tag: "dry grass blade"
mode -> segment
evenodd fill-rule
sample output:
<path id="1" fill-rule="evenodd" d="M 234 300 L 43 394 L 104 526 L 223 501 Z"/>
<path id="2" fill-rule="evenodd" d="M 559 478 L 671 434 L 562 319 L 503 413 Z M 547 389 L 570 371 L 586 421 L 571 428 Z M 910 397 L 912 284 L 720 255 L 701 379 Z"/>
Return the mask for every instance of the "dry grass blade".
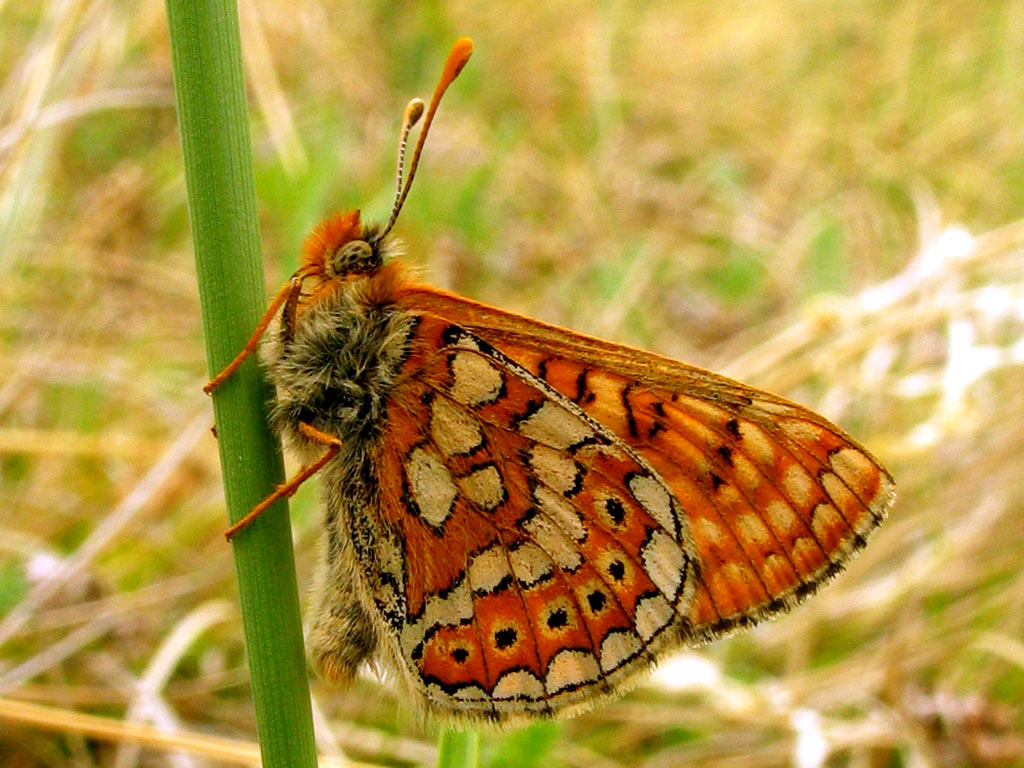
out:
<path id="1" fill-rule="evenodd" d="M 116 719 L 84 714 L 70 710 L 43 706 L 0 697 L 0 720 L 10 723 L 27 724 L 52 731 L 81 733 L 97 739 L 122 743 L 129 743 L 161 750 L 177 750 L 230 765 L 259 765 L 261 760 L 257 743 L 193 733 L 166 733 L 157 728 Z M 346 760 L 340 761 L 322 756 L 319 765 L 358 768 L 368 764 Z"/>

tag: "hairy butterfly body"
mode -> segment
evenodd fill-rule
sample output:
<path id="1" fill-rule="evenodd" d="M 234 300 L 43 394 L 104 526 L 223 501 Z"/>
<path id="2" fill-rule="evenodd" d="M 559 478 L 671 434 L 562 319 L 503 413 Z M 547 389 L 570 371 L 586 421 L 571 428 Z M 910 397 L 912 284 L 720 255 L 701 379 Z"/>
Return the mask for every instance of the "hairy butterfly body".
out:
<path id="1" fill-rule="evenodd" d="M 387 235 L 409 187 L 400 183 L 392 218 L 384 228 L 363 227 L 357 210 L 328 219 L 307 238 L 301 267 L 278 295 L 246 350 L 206 388 L 214 389 L 253 348 L 280 309 L 280 319 L 267 334 L 260 355 L 277 392 L 272 423 L 308 465 L 271 498 L 289 494 L 315 471 L 323 478 L 325 507 L 323 556 L 308 644 L 316 664 L 327 679 L 350 681 L 365 660 L 382 658 L 433 713 L 503 720 L 576 711 L 624 688 L 669 648 L 705 641 L 789 608 L 836 574 L 884 517 L 894 498 L 893 480 L 879 462 L 840 429 L 797 404 L 682 363 L 574 333 L 408 281 L 399 262 L 387 259 Z M 410 180 L 440 96 L 470 55 L 464 39 L 456 45 L 431 104 L 411 165 Z M 402 139 L 423 111 L 419 101 L 408 109 Z M 266 506 L 265 502 L 230 531 L 235 534 Z"/>

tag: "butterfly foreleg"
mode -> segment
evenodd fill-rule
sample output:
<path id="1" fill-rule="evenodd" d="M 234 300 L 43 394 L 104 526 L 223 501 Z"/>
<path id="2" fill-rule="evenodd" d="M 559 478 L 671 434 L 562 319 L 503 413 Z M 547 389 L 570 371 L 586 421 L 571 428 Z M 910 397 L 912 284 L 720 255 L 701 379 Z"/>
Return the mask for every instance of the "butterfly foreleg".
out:
<path id="1" fill-rule="evenodd" d="M 299 422 L 299 430 L 310 440 L 327 446 L 326 452 L 316 461 L 312 464 L 302 467 L 297 475 L 285 483 L 280 485 L 268 496 L 224 533 L 229 541 L 240 531 L 249 525 L 272 504 L 279 499 L 285 497 L 291 497 L 302 484 L 318 471 L 337 454 L 342 445 L 342 441 L 337 437 L 321 431 L 304 422 Z"/>
<path id="2" fill-rule="evenodd" d="M 302 279 L 301 275 L 295 275 L 277 293 L 244 347 L 227 366 L 226 366 L 202 388 L 205 393 L 210 394 L 235 372 L 240 365 L 258 349 L 261 337 L 283 303 L 287 302 L 286 309 L 286 316 L 291 324 L 288 330 L 288 336 L 294 325 L 295 308 L 301 291 Z"/>

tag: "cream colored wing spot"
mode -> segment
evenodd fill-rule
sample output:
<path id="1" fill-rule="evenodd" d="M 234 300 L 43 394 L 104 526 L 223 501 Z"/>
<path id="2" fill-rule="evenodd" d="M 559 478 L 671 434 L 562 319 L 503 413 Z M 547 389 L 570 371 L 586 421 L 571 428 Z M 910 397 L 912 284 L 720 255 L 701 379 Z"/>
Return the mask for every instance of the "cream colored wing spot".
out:
<path id="1" fill-rule="evenodd" d="M 821 546 L 814 540 L 808 536 L 800 536 L 794 540 L 790 551 L 791 557 L 795 563 L 812 563 L 820 561 L 822 554 Z"/>
<path id="2" fill-rule="evenodd" d="M 529 466 L 539 481 L 551 488 L 558 493 L 568 496 L 578 492 L 582 486 L 584 470 L 568 453 L 556 450 L 544 445 L 539 444 L 534 446 L 529 455 Z"/>
<path id="3" fill-rule="evenodd" d="M 765 509 L 765 519 L 771 526 L 776 535 L 786 539 L 795 538 L 803 533 L 803 528 L 799 522 L 792 508 L 785 502 L 778 500 L 772 500 Z"/>
<path id="4" fill-rule="evenodd" d="M 543 684 L 534 674 L 526 670 L 520 669 L 505 673 L 497 682 L 492 692 L 492 698 L 499 700 L 526 699 L 534 700 L 546 698 L 546 694 Z"/>
<path id="5" fill-rule="evenodd" d="M 782 478 L 782 485 L 787 497 L 799 507 L 805 509 L 810 507 L 816 485 L 813 479 L 801 465 L 793 462 L 784 472 Z"/>
<path id="6" fill-rule="evenodd" d="M 479 686 L 474 684 L 462 686 L 451 695 L 452 698 L 459 700 L 471 702 L 488 702 L 491 697 Z"/>
<path id="7" fill-rule="evenodd" d="M 644 569 L 651 580 L 663 595 L 673 603 L 678 599 L 685 579 L 687 566 L 687 557 L 678 543 L 669 534 L 662 530 L 653 530 L 640 552 Z"/>
<path id="8" fill-rule="evenodd" d="M 760 428 L 748 421 L 739 421 L 738 429 L 742 448 L 755 462 L 763 466 L 775 466 L 777 455 L 775 445 Z"/>
<path id="9" fill-rule="evenodd" d="M 732 452 L 730 455 L 730 463 L 733 468 L 739 483 L 748 494 L 756 492 L 759 488 L 764 480 L 761 470 L 742 453 Z"/>
<path id="10" fill-rule="evenodd" d="M 602 641 L 599 654 L 600 658 L 600 665 L 603 672 L 608 673 L 613 671 L 634 658 L 643 651 L 643 644 L 638 636 L 632 630 L 615 630 L 608 633 Z"/>
<path id="11" fill-rule="evenodd" d="M 836 535 L 836 531 L 841 531 L 844 536 L 850 533 L 850 527 L 831 503 L 818 503 L 811 513 L 811 529 L 818 541 L 827 542 Z M 838 551 L 836 555 L 842 555 Z"/>
<path id="12" fill-rule="evenodd" d="M 473 618 L 473 603 L 471 590 L 469 584 L 463 579 L 446 596 L 434 595 L 428 597 L 420 622 L 426 628 L 437 626 L 454 626 Z"/>
<path id="13" fill-rule="evenodd" d="M 753 543 L 762 548 L 768 545 L 771 541 L 771 534 L 760 518 L 755 515 L 749 514 L 745 514 L 739 516 L 736 520 L 736 527 L 738 532 L 745 540 Z"/>
<path id="14" fill-rule="evenodd" d="M 433 442 L 445 457 L 471 454 L 483 445 L 484 435 L 479 421 L 443 397 L 435 397 L 431 404 L 430 432 Z"/>
<path id="15" fill-rule="evenodd" d="M 721 547 L 730 540 L 726 533 L 718 523 L 712 519 L 705 517 L 701 517 L 692 522 L 694 533 L 716 546 Z"/>
<path id="16" fill-rule="evenodd" d="M 422 612 L 416 620 L 405 624 L 401 631 L 400 642 L 403 652 L 414 668 L 416 655 L 422 647 L 428 635 L 445 626 L 455 626 L 472 620 L 474 615 L 472 592 L 467 581 L 463 578 L 449 593 L 443 596 L 435 594 L 428 597 Z"/>
<path id="17" fill-rule="evenodd" d="M 458 491 L 447 468 L 433 455 L 422 448 L 416 448 L 408 456 L 405 463 L 405 470 L 411 495 L 420 517 L 435 528 L 441 527 L 451 514 Z"/>
<path id="18" fill-rule="evenodd" d="M 523 542 L 509 552 L 512 570 L 522 588 L 529 588 L 542 580 L 551 576 L 554 571 L 554 564 L 551 558 L 536 544 L 532 542 Z"/>
<path id="19" fill-rule="evenodd" d="M 552 400 L 544 400 L 536 410 L 529 411 L 517 421 L 517 427 L 520 434 L 533 441 L 559 450 L 571 449 L 596 439 L 596 434 L 593 428 L 577 415 Z"/>
<path id="20" fill-rule="evenodd" d="M 697 397 L 693 397 L 686 395 L 678 394 L 675 399 L 679 406 L 683 407 L 688 411 L 696 412 L 702 414 L 708 423 L 717 424 L 724 422 L 729 418 L 728 413 L 721 408 L 712 404 L 706 400 Z"/>
<path id="21" fill-rule="evenodd" d="M 860 451 L 847 447 L 834 452 L 829 457 L 829 463 L 833 471 L 853 488 L 861 488 L 867 485 L 872 485 L 878 480 L 879 470 L 871 460 Z"/>
<path id="22" fill-rule="evenodd" d="M 829 433 L 821 427 L 817 425 L 802 419 L 785 419 L 779 422 L 784 431 L 792 440 L 798 444 L 813 444 L 819 442 Z"/>
<path id="23" fill-rule="evenodd" d="M 466 497 L 477 506 L 488 511 L 492 511 L 503 503 L 508 496 L 500 474 L 496 466 L 491 463 L 457 480 L 458 485 Z"/>
<path id="24" fill-rule="evenodd" d="M 534 500 L 542 512 L 550 517 L 557 527 L 576 542 L 582 542 L 586 537 L 586 529 L 582 517 L 575 507 L 563 498 L 546 487 L 538 485 L 533 492 Z"/>
<path id="25" fill-rule="evenodd" d="M 501 371 L 496 367 L 483 355 L 472 351 L 461 350 L 452 354 L 450 361 L 452 384 L 450 392 L 452 398 L 458 402 L 471 407 L 477 407 L 495 402 L 504 392 L 504 381 Z"/>
<path id="26" fill-rule="evenodd" d="M 820 481 L 827 494 L 837 507 L 849 513 L 857 514 L 861 509 L 863 504 L 839 476 L 831 472 L 821 472 Z"/>
<path id="27" fill-rule="evenodd" d="M 573 688 L 595 683 L 600 679 L 601 673 L 597 660 L 592 653 L 584 651 L 567 649 L 557 653 L 549 663 L 546 678 L 546 686 L 551 695 L 567 688 Z"/>
<path id="28" fill-rule="evenodd" d="M 478 593 L 492 592 L 512 576 L 509 566 L 509 559 L 502 545 L 495 545 L 485 550 L 473 558 L 469 566 L 469 580 L 474 591 Z"/>
<path id="29" fill-rule="evenodd" d="M 628 478 L 628 486 L 638 504 L 665 530 L 676 534 L 678 530 L 678 522 L 674 513 L 671 495 L 662 483 L 654 477 L 650 475 L 636 473 Z"/>
<path id="30" fill-rule="evenodd" d="M 554 562 L 561 570 L 572 571 L 578 569 L 582 562 L 582 556 L 577 546 L 549 516 L 537 513 L 523 524 L 523 528 L 531 536 L 533 540 Z"/>
<path id="31" fill-rule="evenodd" d="M 649 594 L 638 601 L 635 610 L 635 629 L 644 643 L 648 643 L 661 631 L 670 625 L 675 615 L 672 605 L 660 594 Z"/>

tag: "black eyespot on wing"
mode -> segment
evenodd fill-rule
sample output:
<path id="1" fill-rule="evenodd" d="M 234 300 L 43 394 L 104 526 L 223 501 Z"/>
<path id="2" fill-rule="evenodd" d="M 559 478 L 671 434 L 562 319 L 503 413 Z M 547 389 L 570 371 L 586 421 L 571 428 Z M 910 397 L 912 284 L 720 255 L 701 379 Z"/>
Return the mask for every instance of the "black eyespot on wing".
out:
<path id="1" fill-rule="evenodd" d="M 660 420 L 655 420 L 652 424 L 648 431 L 648 438 L 650 439 L 655 437 L 658 433 L 662 431 L 666 431 L 666 426 Z"/>
<path id="2" fill-rule="evenodd" d="M 634 385 L 630 384 L 621 390 L 621 402 L 627 417 L 627 424 L 630 435 L 634 438 L 638 437 L 638 433 L 637 422 L 633 412 L 632 404 L 629 398 Z"/>
<path id="3" fill-rule="evenodd" d="M 497 631 L 494 636 L 495 644 L 498 649 L 505 649 L 512 646 L 516 642 L 518 635 L 516 630 L 511 627 L 506 627 Z"/>
<path id="4" fill-rule="evenodd" d="M 719 454 L 726 465 L 732 466 L 732 450 L 729 446 L 721 445 L 717 450 L 718 454 Z"/>
<path id="5" fill-rule="evenodd" d="M 546 620 L 547 626 L 551 629 L 558 629 L 568 625 L 568 615 L 564 608 L 558 608 L 558 609 L 550 613 Z"/>
<path id="6" fill-rule="evenodd" d="M 621 525 L 625 519 L 626 513 L 624 508 L 620 500 L 610 496 L 605 502 L 605 508 L 615 525 Z"/>

